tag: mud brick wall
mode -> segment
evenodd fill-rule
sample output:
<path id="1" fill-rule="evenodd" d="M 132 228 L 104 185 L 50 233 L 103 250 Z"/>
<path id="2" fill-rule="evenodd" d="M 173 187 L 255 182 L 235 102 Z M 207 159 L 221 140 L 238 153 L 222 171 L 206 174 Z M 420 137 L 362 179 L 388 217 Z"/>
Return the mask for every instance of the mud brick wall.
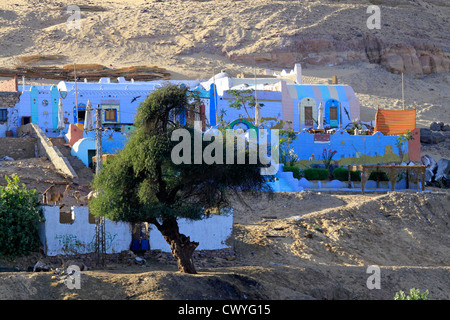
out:
<path id="1" fill-rule="evenodd" d="M 20 94 L 19 92 L 4 92 L 0 90 L 0 108 L 8 108 L 13 107 L 19 102 Z"/>
<path id="2" fill-rule="evenodd" d="M 19 159 L 34 158 L 36 151 L 36 138 L 30 138 L 32 137 L 24 138 L 2 137 L 4 138 L 0 138 L 0 159 L 6 156 L 13 158 L 15 160 Z"/>
<path id="3" fill-rule="evenodd" d="M 5 92 L 17 92 L 18 90 L 18 84 L 17 77 L 13 77 L 15 78 L 9 80 L 3 81 L 0 82 L 0 92 L 4 91 Z"/>

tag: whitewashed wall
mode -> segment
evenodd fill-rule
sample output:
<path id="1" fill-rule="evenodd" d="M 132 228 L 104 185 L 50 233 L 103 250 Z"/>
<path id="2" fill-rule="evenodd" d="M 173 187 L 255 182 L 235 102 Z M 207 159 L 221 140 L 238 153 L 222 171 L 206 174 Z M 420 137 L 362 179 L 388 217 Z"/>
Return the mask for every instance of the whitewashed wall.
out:
<path id="1" fill-rule="evenodd" d="M 179 219 L 178 222 L 180 233 L 190 237 L 191 242 L 192 241 L 200 242 L 196 250 L 212 250 L 230 248 L 230 245 L 226 243 L 231 236 L 233 225 L 233 213 L 231 209 L 229 213 L 220 215 L 212 215 L 208 218 L 200 220 L 194 221 L 186 219 Z M 161 234 L 154 225 L 150 225 L 150 246 L 151 250 L 159 249 L 164 252 L 171 252 L 170 247 Z"/>
<path id="2" fill-rule="evenodd" d="M 90 224 L 88 207 L 72 207 L 72 217 L 75 221 L 71 224 L 64 224 L 60 223 L 60 211 L 59 206 L 43 206 L 43 210 L 45 222 L 40 224 L 39 231 L 40 240 L 43 244 L 46 255 L 50 256 L 54 256 L 58 254 L 68 255 L 95 252 L 95 224 Z M 127 223 L 119 222 L 118 223 L 106 220 L 105 228 L 106 240 L 106 253 L 116 253 L 125 250 L 129 250 L 132 238 L 131 225 Z"/>
<path id="3" fill-rule="evenodd" d="M 60 211 L 59 206 L 42 206 L 45 220 L 39 227 L 39 236 L 44 248 L 45 254 L 49 256 L 54 256 L 58 254 L 67 255 L 87 253 L 95 252 L 95 224 L 89 224 L 89 212 L 88 207 L 72 207 L 72 217 L 74 221 L 72 224 L 66 224 L 60 223 Z M 196 250 L 212 250 L 228 248 L 230 247 L 226 242 L 231 235 L 233 226 L 233 213 L 230 209 L 226 214 L 218 215 L 212 215 L 208 218 L 197 221 L 182 219 L 178 220 L 180 232 L 191 238 L 191 241 L 196 241 L 200 243 Z M 130 249 L 132 238 L 131 224 L 123 222 L 114 222 L 106 220 L 105 230 L 106 232 L 106 253 L 115 253 Z M 170 252 L 170 248 L 159 231 L 152 225 L 150 225 L 150 250 L 158 249 L 165 252 Z"/>

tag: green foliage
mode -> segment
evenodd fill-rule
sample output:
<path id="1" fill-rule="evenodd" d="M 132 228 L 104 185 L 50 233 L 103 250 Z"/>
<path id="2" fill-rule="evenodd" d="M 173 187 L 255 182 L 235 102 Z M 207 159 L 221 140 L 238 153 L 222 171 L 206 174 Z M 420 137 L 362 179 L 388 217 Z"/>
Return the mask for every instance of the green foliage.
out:
<path id="1" fill-rule="evenodd" d="M 293 166 L 298 159 L 298 157 L 294 150 L 291 146 L 292 142 L 298 137 L 291 126 L 287 126 L 285 129 L 285 122 L 279 121 L 276 126 L 281 126 L 282 129 L 279 130 L 280 162 L 288 166 Z"/>
<path id="2" fill-rule="evenodd" d="M 44 220 L 37 195 L 36 190 L 27 190 L 24 184 L 19 185 L 19 179 L 16 175 L 11 178 L 4 176 L 7 181 L 7 186 L 0 188 L 0 254 L 12 257 L 25 255 L 30 252 L 36 251 L 39 247 L 38 228 L 38 223 Z"/>
<path id="3" fill-rule="evenodd" d="M 303 171 L 298 167 L 292 166 L 283 166 L 283 171 L 286 172 L 293 172 L 293 177 L 296 179 L 300 179 L 305 176 L 304 175 Z"/>
<path id="4" fill-rule="evenodd" d="M 389 179 L 386 173 L 379 171 L 381 172 L 372 171 L 369 176 L 369 180 L 377 181 L 377 175 L 378 177 L 378 181 L 389 181 Z"/>
<path id="5" fill-rule="evenodd" d="M 414 139 L 411 131 L 409 130 L 406 131 L 408 132 L 399 135 L 396 140 L 396 145 L 399 146 L 403 146 L 403 144 L 407 141 L 412 140 Z"/>
<path id="6" fill-rule="evenodd" d="M 430 298 L 428 297 L 429 293 L 429 291 L 427 290 L 422 293 L 421 294 L 419 289 L 411 288 L 410 291 L 410 295 L 407 296 L 403 291 L 400 291 L 395 294 L 394 299 L 395 300 L 429 300 Z"/>
<path id="7" fill-rule="evenodd" d="M 329 171 L 328 169 L 314 168 L 309 168 L 303 171 L 306 179 L 310 181 L 313 180 L 327 180 L 329 177 Z"/>
<path id="8" fill-rule="evenodd" d="M 335 168 L 333 172 L 334 179 L 341 181 L 348 181 L 348 170 L 344 168 Z M 351 181 L 361 181 L 361 172 L 359 171 L 351 171 L 350 173 L 350 177 Z"/>
<path id="9" fill-rule="evenodd" d="M 355 119 L 352 121 L 345 127 L 348 133 L 353 135 L 355 134 L 355 130 L 360 130 L 362 129 L 362 125 L 360 120 L 359 119 Z"/>
<path id="10" fill-rule="evenodd" d="M 337 152 L 338 151 L 324 148 L 323 152 L 322 153 L 322 161 L 327 169 L 329 169 L 330 166 L 333 158 L 334 156 Z"/>
<path id="11" fill-rule="evenodd" d="M 338 168 L 334 169 L 333 174 L 334 179 L 341 181 L 348 181 L 348 170 L 344 168 Z M 378 181 L 389 181 L 389 180 L 385 172 L 381 172 L 372 171 L 369 176 L 369 180 L 377 181 L 377 175 L 378 177 Z M 351 181 L 361 181 L 361 172 L 359 171 L 353 171 L 350 173 L 351 177 Z"/>
<path id="12" fill-rule="evenodd" d="M 253 89 L 242 90 L 232 89 L 233 90 L 228 90 L 227 93 L 231 95 L 233 98 L 230 102 L 229 107 L 234 108 L 240 111 L 242 107 L 246 113 L 248 119 L 250 120 L 254 117 L 249 116 L 248 109 L 250 109 L 255 108 L 256 104 L 255 94 Z M 260 107 L 263 107 L 264 104 L 259 103 Z"/>

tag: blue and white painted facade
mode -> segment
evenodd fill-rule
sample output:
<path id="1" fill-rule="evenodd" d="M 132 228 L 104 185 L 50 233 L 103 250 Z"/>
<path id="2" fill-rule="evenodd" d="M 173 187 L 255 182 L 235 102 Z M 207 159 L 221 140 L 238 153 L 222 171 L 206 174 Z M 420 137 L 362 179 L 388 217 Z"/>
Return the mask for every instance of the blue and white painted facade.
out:
<path id="1" fill-rule="evenodd" d="M 114 153 L 121 149 L 127 140 L 125 132 L 131 130 L 137 109 L 149 94 L 166 83 L 183 84 L 191 90 L 199 91 L 204 106 L 206 129 L 217 125 L 219 114 L 228 123 L 240 118 L 255 119 L 254 109 L 247 109 L 249 113 L 229 107 L 233 99 L 228 90 L 233 89 L 256 89 L 257 102 L 261 104 L 261 117 L 265 122 L 266 129 L 274 126 L 278 120 L 288 121 L 294 130 L 300 135 L 294 147 L 300 159 L 308 159 L 311 153 L 316 153 L 318 148 L 324 147 L 308 143 L 313 137 L 302 137 L 304 129 L 318 126 L 311 119 L 305 120 L 305 107 L 312 111 L 312 116 L 315 120 L 319 112 L 319 105 L 323 105 L 325 113 L 325 126 L 338 128 L 344 127 L 352 121 L 360 117 L 359 101 L 351 87 L 344 85 L 325 85 L 303 84 L 300 65 L 296 65 L 292 72 L 265 78 L 234 78 L 223 72 L 216 75 L 207 81 L 177 80 L 152 81 L 146 82 L 127 81 L 123 78 L 113 80 L 104 77 L 98 82 L 68 82 L 62 81 L 55 85 L 33 85 L 17 86 L 21 93 L 20 100 L 15 107 L 20 124 L 22 118 L 39 125 L 48 135 L 57 134 L 58 116 L 58 105 L 61 98 L 66 127 L 62 132 L 67 133 L 69 124 L 83 123 L 86 105 L 89 99 L 94 109 L 98 107 L 102 110 L 102 127 L 111 129 L 103 133 L 102 145 L 104 153 Z M 84 133 L 83 139 L 73 146 L 72 154 L 77 156 L 88 166 L 95 139 L 95 132 Z M 330 110 L 334 107 L 338 109 L 339 120 L 330 120 Z M 349 146 L 343 154 L 355 153 L 355 142 L 353 147 Z M 343 136 L 339 135 L 339 146 L 342 147 Z M 345 132 L 345 140 L 350 139 Z M 12 128 L 15 134 L 16 128 Z"/>
<path id="2" fill-rule="evenodd" d="M 351 121 L 360 117 L 360 109 L 359 102 L 351 86 L 341 85 L 315 85 L 303 84 L 301 80 L 301 74 L 294 74 L 295 79 L 287 77 L 249 78 L 233 78 L 222 72 L 207 81 L 173 80 L 141 82 L 127 81 L 123 78 L 118 78 L 116 82 L 108 78 L 103 78 L 98 82 L 91 82 L 81 81 L 76 83 L 62 81 L 55 85 L 27 85 L 17 87 L 21 93 L 20 102 L 15 106 L 18 111 L 19 123 L 22 117 L 29 117 L 29 121 L 37 124 L 46 132 L 56 131 L 58 122 L 58 102 L 62 100 L 64 117 L 67 124 L 83 123 L 84 112 L 89 98 L 93 108 L 101 107 L 102 111 L 102 122 L 103 126 L 112 128 L 125 125 L 132 125 L 137 108 L 151 92 L 167 83 L 184 84 L 192 90 L 196 89 L 200 92 L 205 108 L 206 121 L 208 126 L 215 126 L 219 115 L 224 114 L 224 120 L 230 122 L 238 118 L 254 118 L 254 110 L 250 108 L 248 117 L 243 109 L 239 110 L 228 107 L 233 98 L 227 91 L 231 89 L 256 89 L 256 96 L 259 103 L 263 105 L 261 109 L 261 117 L 268 119 L 266 122 L 270 128 L 277 120 L 290 121 L 295 131 L 300 132 L 303 128 L 317 127 L 316 123 L 305 123 L 304 116 L 304 107 L 313 106 L 313 116 L 317 116 L 319 106 L 322 102 L 325 112 L 325 124 L 332 127 L 345 126 Z M 330 108 L 339 107 L 339 121 L 330 120 Z M 113 117 L 105 118 L 106 110 L 112 111 Z M 299 72 L 300 68 L 296 66 L 295 71 Z"/>
<path id="3" fill-rule="evenodd" d="M 119 78 L 117 82 L 113 83 L 109 78 L 103 78 L 98 82 L 94 83 L 90 82 L 66 82 L 62 81 L 55 85 L 27 85 L 18 87 L 21 94 L 19 103 L 15 106 L 18 111 L 19 120 L 23 117 L 29 117 L 30 122 L 36 123 L 46 132 L 52 132 L 57 129 L 58 119 L 58 105 L 61 97 L 63 107 L 63 111 L 66 124 L 84 123 L 84 117 L 83 112 L 85 111 L 88 98 L 92 104 L 93 108 L 101 107 L 102 111 L 102 122 L 103 126 L 114 127 L 124 125 L 133 125 L 134 118 L 138 105 L 145 100 L 149 94 L 157 88 L 163 86 L 165 81 L 141 82 L 127 81 L 123 78 Z M 175 81 L 171 80 L 172 83 L 183 83 L 188 86 L 193 88 L 199 83 L 195 81 Z M 116 113 L 114 119 L 105 119 L 105 110 L 112 110 Z M 76 114 L 77 107 L 78 102 L 78 119 Z"/>

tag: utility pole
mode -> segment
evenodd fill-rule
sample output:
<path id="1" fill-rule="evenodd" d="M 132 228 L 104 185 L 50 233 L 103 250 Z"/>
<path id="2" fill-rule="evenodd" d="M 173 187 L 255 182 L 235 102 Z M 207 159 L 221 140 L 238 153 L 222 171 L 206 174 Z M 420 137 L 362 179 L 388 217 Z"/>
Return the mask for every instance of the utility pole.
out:
<path id="1" fill-rule="evenodd" d="M 106 245 L 105 218 L 102 216 L 95 218 L 95 251 L 97 254 L 97 264 L 103 266 L 105 265 Z M 95 161 L 96 159 L 95 173 L 98 174 L 102 168 L 102 133 L 101 110 L 99 104 L 97 104 L 97 108 L 95 109 L 96 115 L 96 127 L 92 129 L 86 129 L 86 132 L 91 131 L 96 131 L 96 152 Z M 88 99 L 87 112 L 86 116 L 92 121 L 92 117 L 90 109 L 90 100 Z"/>
<path id="2" fill-rule="evenodd" d="M 402 71 L 402 100 L 403 110 L 405 109 L 405 105 L 404 90 L 404 74 Z"/>
<path id="3" fill-rule="evenodd" d="M 95 236 L 96 238 L 96 248 L 98 264 L 105 265 L 106 245 L 105 219 L 105 218 L 102 216 L 96 218 Z M 97 175 L 102 168 L 102 134 L 101 113 L 101 109 L 98 104 L 96 110 L 96 128 L 94 129 L 96 132 L 96 167 L 95 171 Z"/>
<path id="4" fill-rule="evenodd" d="M 75 88 L 75 95 L 76 111 L 76 125 L 78 126 L 79 121 L 78 120 L 78 101 L 77 86 L 77 82 L 76 67 L 76 63 L 74 63 L 74 72 Z"/>
<path id="5" fill-rule="evenodd" d="M 102 168 L 102 137 L 101 116 L 101 110 L 97 104 L 96 115 L 96 165 L 96 173 L 98 173 Z"/>

